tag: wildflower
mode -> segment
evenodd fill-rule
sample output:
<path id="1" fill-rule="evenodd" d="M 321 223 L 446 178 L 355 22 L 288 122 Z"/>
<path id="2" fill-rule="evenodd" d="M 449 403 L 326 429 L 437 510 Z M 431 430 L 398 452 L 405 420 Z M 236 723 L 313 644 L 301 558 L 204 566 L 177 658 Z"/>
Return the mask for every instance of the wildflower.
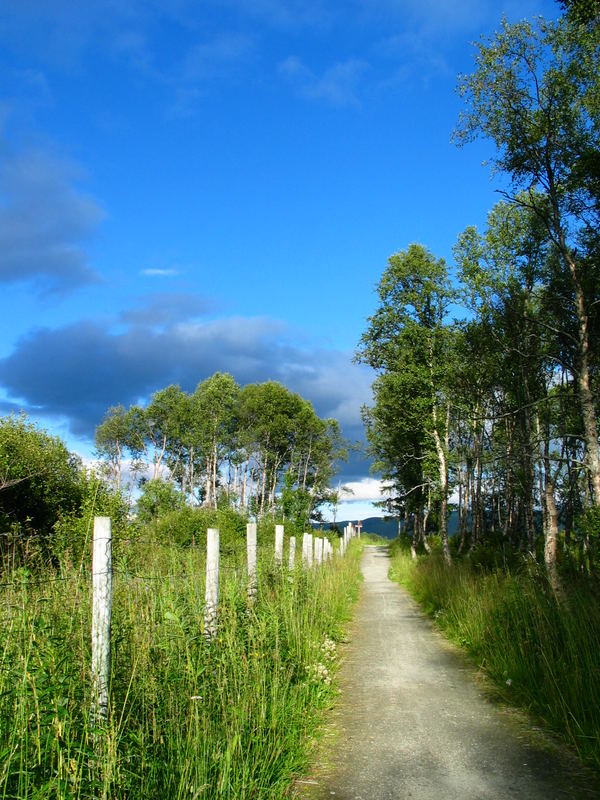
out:
<path id="1" fill-rule="evenodd" d="M 323 654 L 325 658 L 331 660 L 335 658 L 336 654 L 336 645 L 334 641 L 328 637 L 326 637 L 320 648 L 321 653 Z"/>
<path id="2" fill-rule="evenodd" d="M 508 678 L 505 683 L 506 683 L 506 685 L 510 687 L 512 684 L 512 679 L 510 678 Z"/>
<path id="3" fill-rule="evenodd" d="M 322 682 L 326 685 L 331 685 L 331 677 L 325 664 L 319 662 L 311 665 L 307 665 L 306 669 L 309 674 L 309 679 L 313 682 L 318 683 Z"/>

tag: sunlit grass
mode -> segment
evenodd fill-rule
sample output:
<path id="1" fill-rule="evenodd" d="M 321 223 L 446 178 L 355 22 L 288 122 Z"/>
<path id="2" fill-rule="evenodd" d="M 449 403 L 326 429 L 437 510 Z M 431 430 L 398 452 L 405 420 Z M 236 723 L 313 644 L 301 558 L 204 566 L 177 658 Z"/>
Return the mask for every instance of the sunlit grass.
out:
<path id="1" fill-rule="evenodd" d="M 467 560 L 448 567 L 438 553 L 413 561 L 404 549 L 394 546 L 391 577 L 406 586 L 449 638 L 467 650 L 475 660 L 493 679 L 502 697 L 509 702 L 529 709 L 575 748 L 581 758 L 600 769 L 600 603 L 591 585 L 574 578 L 561 597 L 555 595 L 542 569 L 534 563 L 525 564 L 515 573 L 500 570 L 486 571 L 474 568 Z"/>
<path id="2" fill-rule="evenodd" d="M 203 633 L 204 555 L 202 548 L 129 543 L 116 546 L 113 625 L 111 706 L 106 727 L 93 731 L 90 722 L 90 634 L 91 588 L 87 570 L 66 569 L 62 574 L 14 574 L 0 592 L 1 633 L 0 668 L 0 793 L 5 798 L 78 798 L 103 796 L 113 798 L 281 798 L 306 764 L 309 743 L 322 710 L 332 702 L 336 662 L 334 642 L 341 636 L 358 583 L 358 547 L 319 570 L 290 572 L 274 567 L 269 549 L 260 551 L 259 593 L 253 606 L 247 603 L 243 543 L 230 548 L 222 563 L 219 634 L 209 642 Z"/>

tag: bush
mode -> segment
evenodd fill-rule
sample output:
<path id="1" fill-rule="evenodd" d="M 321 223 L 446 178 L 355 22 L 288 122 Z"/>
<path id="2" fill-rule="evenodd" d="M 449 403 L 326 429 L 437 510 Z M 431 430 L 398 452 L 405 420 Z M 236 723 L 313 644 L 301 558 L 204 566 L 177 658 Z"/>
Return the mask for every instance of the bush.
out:
<path id="1" fill-rule="evenodd" d="M 120 493 L 111 490 L 95 475 L 82 473 L 80 477 L 81 485 L 81 500 L 78 508 L 70 512 L 60 513 L 53 527 L 51 546 L 53 555 L 62 565 L 77 564 L 88 565 L 91 559 L 91 545 L 94 516 L 107 516 L 111 518 L 113 539 L 117 542 L 125 536 L 128 526 L 128 510 L 126 502 Z"/>
<path id="2" fill-rule="evenodd" d="M 160 479 L 146 480 L 142 485 L 141 490 L 141 494 L 137 501 L 137 517 L 142 522 L 148 522 L 168 512 L 182 509 L 184 504 L 184 499 L 181 493 L 177 490 L 172 482 L 167 482 Z"/>
<path id="3" fill-rule="evenodd" d="M 246 517 L 231 509 L 224 508 L 217 510 L 205 508 L 191 508 L 187 506 L 176 510 L 168 511 L 159 515 L 152 521 L 139 527 L 140 535 L 156 539 L 159 542 L 176 544 L 180 546 L 188 546 L 205 542 L 207 528 L 219 528 L 221 549 L 225 551 L 246 536 Z"/>
<path id="4" fill-rule="evenodd" d="M 80 459 L 69 452 L 61 440 L 46 433 L 27 421 L 25 415 L 0 418 L 0 523 L 5 530 L 16 523 L 24 536 L 49 537 L 59 515 L 76 511 L 82 499 L 83 486 L 81 481 L 82 467 Z"/>

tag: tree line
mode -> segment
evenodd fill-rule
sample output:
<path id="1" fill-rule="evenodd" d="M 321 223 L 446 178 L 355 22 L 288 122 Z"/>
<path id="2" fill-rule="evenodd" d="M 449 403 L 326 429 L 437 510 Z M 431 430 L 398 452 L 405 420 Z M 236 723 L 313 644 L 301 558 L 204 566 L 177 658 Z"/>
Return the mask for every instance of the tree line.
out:
<path id="1" fill-rule="evenodd" d="M 217 373 L 198 384 L 193 392 L 187 393 L 178 386 L 171 385 L 154 393 L 146 406 L 112 406 L 96 430 L 95 443 L 106 473 L 116 491 L 130 491 L 138 481 L 146 491 L 154 491 L 161 483 L 176 492 L 176 498 L 192 507 L 199 505 L 215 508 L 221 503 L 259 516 L 277 511 L 285 518 L 306 522 L 329 497 L 329 485 L 338 459 L 347 457 L 337 420 L 319 418 L 310 403 L 278 382 L 270 381 L 239 386 L 230 374 Z"/>
<path id="2" fill-rule="evenodd" d="M 362 337 L 356 358 L 377 370 L 373 405 L 363 411 L 370 450 L 388 486 L 388 507 L 414 521 L 414 545 L 424 541 L 428 523 L 435 516 L 446 560 L 452 560 L 447 531 L 450 498 L 459 511 L 460 550 L 493 540 L 533 554 L 540 543 L 551 578 L 556 581 L 560 527 L 568 548 L 577 530 L 584 567 L 592 570 L 600 520 L 600 461 L 598 429 L 600 230 L 600 27 L 597 3 L 571 3 L 559 21 L 503 22 L 500 31 L 476 45 L 475 71 L 459 78 L 459 91 L 465 103 L 454 138 L 460 146 L 480 136 L 495 144 L 491 165 L 505 178 L 501 201 L 489 212 L 486 229 L 468 228 L 459 235 L 454 251 L 457 273 L 451 278 L 447 264 L 419 243 L 393 255 L 378 285 L 379 304 Z"/>

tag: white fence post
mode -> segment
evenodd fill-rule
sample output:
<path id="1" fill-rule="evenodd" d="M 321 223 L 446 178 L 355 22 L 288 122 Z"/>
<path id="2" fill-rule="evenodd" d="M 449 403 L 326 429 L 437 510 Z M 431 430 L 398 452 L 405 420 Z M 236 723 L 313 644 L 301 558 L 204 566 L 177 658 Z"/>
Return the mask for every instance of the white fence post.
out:
<path id="1" fill-rule="evenodd" d="M 312 534 L 304 533 L 303 538 L 303 564 L 306 569 L 312 567 L 313 559 L 313 538 Z"/>
<path id="2" fill-rule="evenodd" d="M 113 592 L 112 581 L 112 542 L 111 521 L 109 517 L 95 517 L 93 531 L 92 577 L 93 583 L 92 616 L 91 666 L 92 674 L 92 702 L 91 715 L 93 723 L 101 723 L 106 721 L 108 714 L 111 644 L 110 636 Z"/>
<path id="3" fill-rule="evenodd" d="M 296 540 L 296 536 L 291 536 L 289 540 L 289 559 L 288 566 L 290 571 L 294 571 L 295 567 L 295 558 Z"/>
<path id="4" fill-rule="evenodd" d="M 314 542 L 314 556 L 315 566 L 320 566 L 322 562 L 323 552 L 323 540 L 319 537 L 315 537 Z"/>
<path id="5" fill-rule="evenodd" d="M 282 566 L 283 560 L 284 532 L 284 525 L 275 525 L 275 562 L 278 566 Z"/>
<path id="6" fill-rule="evenodd" d="M 205 607 L 205 621 L 204 633 L 209 639 L 217 633 L 217 615 L 218 599 L 219 577 L 219 529 L 213 528 L 208 528 L 207 533 L 206 578 Z"/>
<path id="7" fill-rule="evenodd" d="M 257 525 L 255 522 L 247 523 L 247 563 L 248 585 L 248 597 L 251 602 L 255 599 L 257 592 Z"/>

